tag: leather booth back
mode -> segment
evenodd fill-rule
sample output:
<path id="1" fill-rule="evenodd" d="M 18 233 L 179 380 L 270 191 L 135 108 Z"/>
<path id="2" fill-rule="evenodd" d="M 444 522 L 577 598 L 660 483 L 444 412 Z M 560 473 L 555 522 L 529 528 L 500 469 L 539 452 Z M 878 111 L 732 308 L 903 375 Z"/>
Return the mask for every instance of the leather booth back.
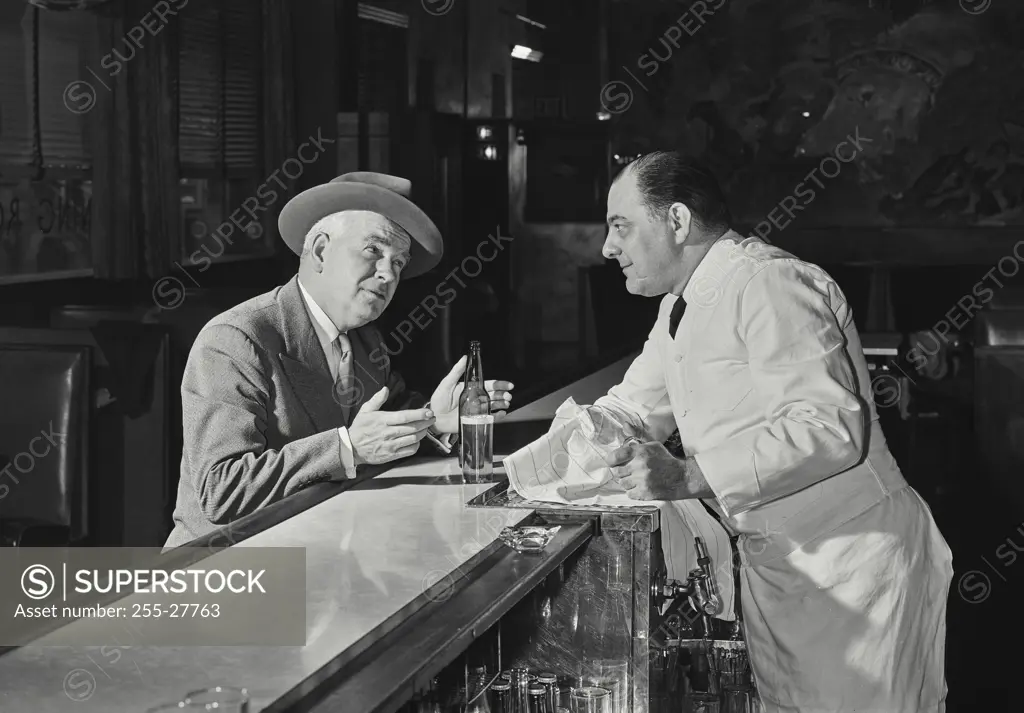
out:
<path id="1" fill-rule="evenodd" d="M 90 351 L 84 347 L 1 345 L 0 350 L 0 460 L 7 463 L 0 466 L 0 521 L 15 521 L 26 524 L 69 528 L 71 541 L 82 538 L 87 530 L 87 488 Z"/>

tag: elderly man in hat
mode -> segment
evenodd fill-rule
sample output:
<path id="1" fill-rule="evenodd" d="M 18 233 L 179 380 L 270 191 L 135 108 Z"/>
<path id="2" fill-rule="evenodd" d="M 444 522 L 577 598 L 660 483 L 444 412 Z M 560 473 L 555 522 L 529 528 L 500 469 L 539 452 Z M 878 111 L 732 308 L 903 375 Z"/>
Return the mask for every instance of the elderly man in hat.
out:
<path id="1" fill-rule="evenodd" d="M 409 200 L 410 182 L 402 178 L 359 171 L 300 193 L 285 206 L 278 220 L 281 237 L 300 258 L 299 273 L 285 285 L 247 301 L 212 319 L 200 332 L 190 352 L 182 383 L 184 442 L 174 528 L 164 547 L 180 546 L 314 483 L 354 477 L 359 464 L 380 464 L 415 454 L 427 434 L 441 452 L 447 451 L 458 428 L 458 404 L 466 357 L 457 362 L 428 399 L 408 390 L 388 361 L 369 356 L 383 351 L 382 334 L 372 325 L 393 298 L 400 279 L 418 276 L 437 265 L 444 249 L 440 233 L 429 217 Z M 510 406 L 512 383 L 489 380 L 485 385 L 498 418 Z"/>

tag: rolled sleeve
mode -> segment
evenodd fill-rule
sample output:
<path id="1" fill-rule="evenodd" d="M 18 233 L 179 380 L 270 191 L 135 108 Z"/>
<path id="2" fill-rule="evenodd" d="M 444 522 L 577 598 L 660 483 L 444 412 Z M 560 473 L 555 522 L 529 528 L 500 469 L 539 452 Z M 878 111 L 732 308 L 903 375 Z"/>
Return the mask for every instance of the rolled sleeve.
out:
<path id="1" fill-rule="evenodd" d="M 750 279 L 741 296 L 740 327 L 747 348 L 753 387 L 766 405 L 764 422 L 693 456 L 726 514 L 730 516 L 795 493 L 854 465 L 860 459 L 864 445 L 866 410 L 858 392 L 856 372 L 846 350 L 846 339 L 835 308 L 846 303 L 834 282 L 818 268 L 796 261 L 780 260 L 769 263 Z"/>

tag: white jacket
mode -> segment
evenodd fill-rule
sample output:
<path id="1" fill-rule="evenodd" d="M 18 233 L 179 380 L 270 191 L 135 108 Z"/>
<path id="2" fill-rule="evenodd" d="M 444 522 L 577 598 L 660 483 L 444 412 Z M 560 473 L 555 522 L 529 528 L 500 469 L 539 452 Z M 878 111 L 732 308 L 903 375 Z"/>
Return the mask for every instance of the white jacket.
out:
<path id="1" fill-rule="evenodd" d="M 768 710 L 793 711 L 871 710 L 892 712 L 937 710 L 945 695 L 943 664 L 945 599 L 952 573 L 951 555 L 925 504 L 907 484 L 887 446 L 877 417 L 869 375 L 850 307 L 838 286 L 826 272 L 758 239 L 729 233 L 711 248 L 682 292 L 688 306 L 673 340 L 669 334 L 669 317 L 678 296 L 666 295 L 645 347 L 620 382 L 596 403 L 643 418 L 654 440 L 663 441 L 678 427 L 684 451 L 695 458 L 717 499 L 709 503 L 740 538 L 745 628 L 756 680 Z"/>

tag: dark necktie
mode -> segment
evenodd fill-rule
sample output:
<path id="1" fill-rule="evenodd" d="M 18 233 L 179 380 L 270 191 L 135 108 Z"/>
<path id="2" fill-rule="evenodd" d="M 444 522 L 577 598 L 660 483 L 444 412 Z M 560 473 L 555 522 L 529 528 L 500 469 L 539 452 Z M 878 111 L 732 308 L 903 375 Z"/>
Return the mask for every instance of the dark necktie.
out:
<path id="1" fill-rule="evenodd" d="M 671 312 L 669 324 L 669 331 L 670 337 L 674 339 L 678 327 L 686 308 L 686 301 L 680 296 L 676 301 Z"/>

